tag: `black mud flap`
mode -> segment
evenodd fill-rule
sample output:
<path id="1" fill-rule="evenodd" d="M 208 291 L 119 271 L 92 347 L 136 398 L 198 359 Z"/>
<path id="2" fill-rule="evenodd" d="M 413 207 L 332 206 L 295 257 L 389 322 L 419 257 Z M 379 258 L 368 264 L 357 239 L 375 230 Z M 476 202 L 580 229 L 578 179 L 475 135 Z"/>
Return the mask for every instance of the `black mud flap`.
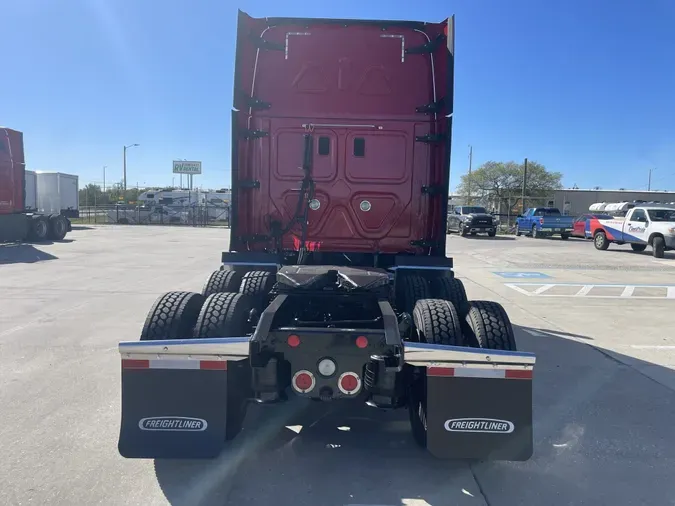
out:
<path id="1" fill-rule="evenodd" d="M 140 360 L 122 359 L 122 419 L 118 448 L 121 455 L 127 458 L 213 458 L 219 455 L 225 445 L 227 433 L 231 433 L 233 428 L 227 426 L 229 420 L 241 424 L 242 407 L 247 401 L 251 378 L 248 360 L 230 361 L 170 360 Z"/>
<path id="2" fill-rule="evenodd" d="M 532 407 L 532 370 L 504 370 L 427 367 L 426 396 L 427 449 L 434 456 L 445 459 L 466 459 L 524 461 L 529 459 L 533 452 Z"/>

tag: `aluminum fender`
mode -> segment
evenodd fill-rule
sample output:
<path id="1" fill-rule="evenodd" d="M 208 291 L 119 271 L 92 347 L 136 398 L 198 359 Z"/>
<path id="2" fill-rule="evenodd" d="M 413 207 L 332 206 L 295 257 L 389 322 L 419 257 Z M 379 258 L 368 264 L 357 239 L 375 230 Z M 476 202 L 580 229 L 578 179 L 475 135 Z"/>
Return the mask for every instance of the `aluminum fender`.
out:
<path id="1" fill-rule="evenodd" d="M 143 341 L 130 341 L 120 342 L 118 348 L 123 359 L 146 360 L 172 360 L 181 359 L 198 361 L 203 360 L 241 360 L 249 357 L 249 337 L 227 337 L 221 338 L 186 339 Z"/>
<path id="2" fill-rule="evenodd" d="M 497 369 L 513 369 L 532 370 L 535 364 L 536 358 L 533 353 L 501 350 L 491 350 L 422 343 L 404 342 L 404 358 L 406 363 L 416 366 L 453 368 L 457 367 L 478 369 L 487 367 Z"/>

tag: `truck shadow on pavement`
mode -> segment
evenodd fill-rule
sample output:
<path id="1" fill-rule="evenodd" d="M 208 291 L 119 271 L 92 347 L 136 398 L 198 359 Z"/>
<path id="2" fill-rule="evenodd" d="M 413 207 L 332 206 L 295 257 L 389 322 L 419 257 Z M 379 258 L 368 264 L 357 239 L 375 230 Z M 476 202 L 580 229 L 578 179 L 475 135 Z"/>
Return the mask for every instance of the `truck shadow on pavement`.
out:
<path id="1" fill-rule="evenodd" d="M 653 253 L 650 249 L 640 252 L 636 252 L 629 249 L 624 249 L 610 248 L 603 253 L 609 252 L 617 254 L 628 254 L 638 256 L 653 257 Z M 675 260 L 675 252 L 671 251 L 666 251 L 662 259 L 654 259 L 657 260 Z"/>
<path id="2" fill-rule="evenodd" d="M 30 244 L 0 244 L 0 265 L 22 263 L 34 263 L 49 260 L 53 260 L 59 258 L 51 254 L 43 251 Z M 49 242 L 45 243 L 40 243 L 41 245 L 48 244 L 53 244 L 53 242 Z"/>
<path id="3" fill-rule="evenodd" d="M 592 337 L 570 334 L 571 340 L 538 328 L 533 336 L 516 327 L 519 349 L 536 353 L 534 396 L 535 455 L 527 462 L 468 462 L 438 460 L 416 446 L 411 438 L 406 410 L 384 412 L 353 403 L 324 404 L 293 401 L 276 407 L 252 407 L 244 430 L 217 459 L 210 461 L 155 461 L 156 477 L 168 501 L 174 505 L 320 505 L 324 506 L 413 504 L 428 505 L 465 505 L 487 504 L 503 506 L 530 504 L 564 505 L 577 504 L 669 504 L 675 494 L 675 486 L 670 475 L 675 465 L 675 380 L 672 370 L 631 357 L 591 346 Z"/>

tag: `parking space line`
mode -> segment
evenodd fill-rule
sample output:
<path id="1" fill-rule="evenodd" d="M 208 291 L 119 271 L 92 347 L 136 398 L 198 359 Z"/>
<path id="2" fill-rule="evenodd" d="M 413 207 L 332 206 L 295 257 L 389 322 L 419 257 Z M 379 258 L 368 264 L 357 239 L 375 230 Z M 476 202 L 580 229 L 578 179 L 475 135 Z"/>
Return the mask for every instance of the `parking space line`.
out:
<path id="1" fill-rule="evenodd" d="M 538 295 L 555 286 L 554 284 L 546 284 L 534 290 L 532 293 Z"/>
<path id="2" fill-rule="evenodd" d="M 675 299 L 675 287 L 672 286 L 667 288 L 667 293 L 666 297 L 670 299 Z"/>
<path id="3" fill-rule="evenodd" d="M 623 297 L 630 297 L 632 296 L 635 289 L 635 286 L 626 286 L 620 296 Z"/>
<path id="4" fill-rule="evenodd" d="M 594 285 L 585 285 L 573 296 L 579 296 L 577 297 L 585 296 L 593 289 Z"/>

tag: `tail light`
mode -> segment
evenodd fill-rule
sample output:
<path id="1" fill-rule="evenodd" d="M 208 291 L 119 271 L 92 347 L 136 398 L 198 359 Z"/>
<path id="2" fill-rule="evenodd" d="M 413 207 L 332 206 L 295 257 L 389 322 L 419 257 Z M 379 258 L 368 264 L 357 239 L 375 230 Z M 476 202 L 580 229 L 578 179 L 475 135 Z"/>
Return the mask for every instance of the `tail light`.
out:
<path id="1" fill-rule="evenodd" d="M 295 373 L 292 379 L 292 385 L 295 390 L 301 393 L 306 393 L 310 391 L 315 387 L 316 381 L 314 375 L 310 371 L 304 370 L 300 370 Z"/>
<path id="2" fill-rule="evenodd" d="M 346 372 L 339 376 L 338 383 L 338 387 L 343 394 L 348 395 L 355 395 L 360 391 L 361 387 L 361 380 L 357 374 L 353 372 Z"/>
<path id="3" fill-rule="evenodd" d="M 358 348 L 366 348 L 368 345 L 368 341 L 367 337 L 363 336 L 358 336 L 356 339 L 355 343 Z"/>
<path id="4" fill-rule="evenodd" d="M 300 345 L 300 340 L 299 336 L 295 335 L 290 335 L 287 339 L 287 345 L 294 348 Z"/>
<path id="5" fill-rule="evenodd" d="M 539 221 L 541 226 L 542 225 L 544 224 L 544 219 L 542 216 Z"/>

